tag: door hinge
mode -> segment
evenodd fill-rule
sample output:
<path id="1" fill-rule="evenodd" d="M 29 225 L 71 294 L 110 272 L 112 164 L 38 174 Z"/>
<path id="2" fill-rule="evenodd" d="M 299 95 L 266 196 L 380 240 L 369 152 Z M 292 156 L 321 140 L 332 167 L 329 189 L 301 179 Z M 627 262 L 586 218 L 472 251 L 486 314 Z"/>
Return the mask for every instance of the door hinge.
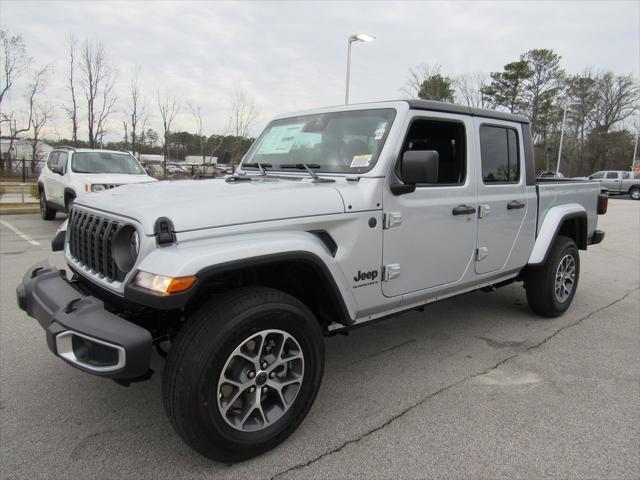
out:
<path id="1" fill-rule="evenodd" d="M 387 282 L 388 281 L 399 277 L 400 275 L 400 265 L 398 264 L 389 264 L 384 266 L 383 267 L 383 281 Z"/>
<path id="2" fill-rule="evenodd" d="M 483 218 L 488 215 L 490 214 L 491 209 L 490 205 L 482 204 L 480 204 L 478 210 L 478 218 Z"/>
<path id="3" fill-rule="evenodd" d="M 398 226 L 402 223 L 402 214 L 399 212 L 385 212 L 383 219 L 383 229 L 389 229 Z"/>
<path id="4" fill-rule="evenodd" d="M 488 247 L 478 247 L 476 250 L 476 261 L 480 261 L 487 257 L 488 255 Z"/>

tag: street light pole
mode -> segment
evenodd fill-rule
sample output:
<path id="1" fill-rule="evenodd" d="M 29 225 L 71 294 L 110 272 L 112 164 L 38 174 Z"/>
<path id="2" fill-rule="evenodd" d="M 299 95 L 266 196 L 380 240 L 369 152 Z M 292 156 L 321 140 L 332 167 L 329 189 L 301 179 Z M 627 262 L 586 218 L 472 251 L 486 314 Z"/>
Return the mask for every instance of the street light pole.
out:
<path id="1" fill-rule="evenodd" d="M 367 34 L 362 33 L 351 35 L 348 39 L 347 63 L 346 74 L 345 102 L 345 105 L 347 105 L 349 101 L 350 72 L 351 54 L 351 47 L 352 43 L 357 42 L 369 42 L 375 40 L 374 36 Z"/>
<path id="2" fill-rule="evenodd" d="M 556 170 L 556 174 L 558 174 L 560 170 L 561 159 L 563 144 L 565 125 L 568 107 L 573 105 L 577 105 L 576 103 L 572 103 L 566 102 L 564 108 L 563 117 L 561 127 L 561 134 L 558 155 Z"/>
<path id="3" fill-rule="evenodd" d="M 345 105 L 348 105 L 349 95 L 350 72 L 351 54 L 351 46 L 353 42 L 352 38 L 351 36 L 348 40 L 347 64 L 346 73 L 346 80 L 345 101 Z"/>

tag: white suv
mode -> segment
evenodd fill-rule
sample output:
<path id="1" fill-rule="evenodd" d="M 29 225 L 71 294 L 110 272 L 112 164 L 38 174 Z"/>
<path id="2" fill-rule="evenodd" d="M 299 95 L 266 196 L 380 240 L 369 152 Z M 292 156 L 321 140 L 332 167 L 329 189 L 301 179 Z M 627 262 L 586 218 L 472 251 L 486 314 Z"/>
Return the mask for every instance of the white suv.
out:
<path id="1" fill-rule="evenodd" d="M 125 151 L 76 148 L 63 146 L 51 151 L 38 179 L 41 217 L 46 220 L 54 220 L 57 211 L 69 211 L 71 205 L 78 196 L 91 192 L 98 192 L 125 184 L 157 181 L 149 176 L 133 155 Z"/>

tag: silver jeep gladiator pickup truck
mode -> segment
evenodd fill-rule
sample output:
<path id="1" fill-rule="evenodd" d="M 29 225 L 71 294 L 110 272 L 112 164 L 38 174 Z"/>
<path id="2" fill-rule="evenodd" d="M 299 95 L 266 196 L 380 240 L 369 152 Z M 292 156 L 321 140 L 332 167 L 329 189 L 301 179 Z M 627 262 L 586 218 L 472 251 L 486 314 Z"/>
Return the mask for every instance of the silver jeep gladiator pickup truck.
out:
<path id="1" fill-rule="evenodd" d="M 521 116 L 428 101 L 394 101 L 327 108 L 280 116 L 269 124 L 247 153 L 237 173 L 224 179 L 173 181 L 131 185 L 79 197 L 52 245 L 63 251 L 71 276 L 43 262 L 32 266 L 17 289 L 18 305 L 43 326 L 50 351 L 75 368 L 125 384 L 149 378 L 152 349 L 166 357 L 163 378 L 163 403 L 171 423 L 186 443 L 204 456 L 227 463 L 247 459 L 276 446 L 295 430 L 311 407 L 322 382 L 324 359 L 323 336 L 441 299 L 486 287 L 498 287 L 514 281 L 524 282 L 529 305 L 536 314 L 554 318 L 568 309 L 575 295 L 580 273 L 579 251 L 603 240 L 604 233 L 596 229 L 597 215 L 606 212 L 607 200 L 597 183 L 566 180 L 535 180 L 530 123 Z"/>

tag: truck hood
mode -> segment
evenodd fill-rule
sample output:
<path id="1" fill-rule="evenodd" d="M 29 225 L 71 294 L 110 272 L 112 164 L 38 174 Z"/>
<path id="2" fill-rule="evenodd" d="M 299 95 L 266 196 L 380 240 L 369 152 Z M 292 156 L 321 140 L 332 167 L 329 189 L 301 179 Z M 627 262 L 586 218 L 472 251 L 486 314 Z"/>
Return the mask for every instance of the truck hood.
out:
<path id="1" fill-rule="evenodd" d="M 86 183 L 93 184 L 113 184 L 120 185 L 145 182 L 156 182 L 156 179 L 147 175 L 119 174 L 110 174 L 82 174 L 82 178 Z"/>
<path id="2" fill-rule="evenodd" d="M 101 192 L 84 195 L 76 200 L 76 204 L 132 218 L 141 223 L 147 236 L 153 234 L 155 221 L 161 217 L 167 217 L 172 221 L 176 232 L 299 217 L 344 213 L 345 208 L 342 196 L 331 183 L 315 184 L 307 179 L 294 178 L 290 179 L 255 178 L 251 181 L 239 182 L 226 182 L 222 179 L 166 181 L 132 184 Z"/>

